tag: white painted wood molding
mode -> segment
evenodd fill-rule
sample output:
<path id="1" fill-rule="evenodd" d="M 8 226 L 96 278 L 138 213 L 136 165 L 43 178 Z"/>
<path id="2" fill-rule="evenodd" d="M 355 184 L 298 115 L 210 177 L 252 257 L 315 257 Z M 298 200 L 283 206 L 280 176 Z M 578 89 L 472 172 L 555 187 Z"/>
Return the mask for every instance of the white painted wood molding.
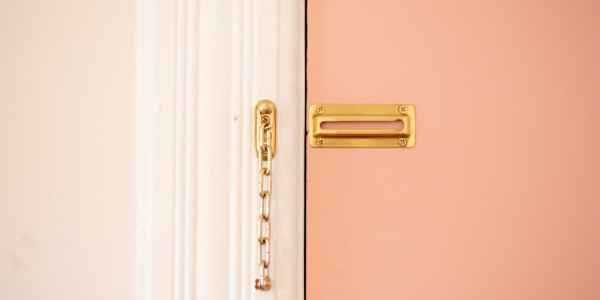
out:
<path id="1" fill-rule="evenodd" d="M 137 0 L 138 25 L 136 136 L 136 281 L 137 299 L 213 300 L 304 299 L 304 38 L 304 0 Z M 251 144 L 251 113 L 254 102 L 263 98 L 272 99 L 278 106 L 279 140 L 276 158 L 273 163 L 273 289 L 269 292 L 256 292 L 253 286 L 256 273 L 256 210 L 258 198 L 257 159 Z"/>

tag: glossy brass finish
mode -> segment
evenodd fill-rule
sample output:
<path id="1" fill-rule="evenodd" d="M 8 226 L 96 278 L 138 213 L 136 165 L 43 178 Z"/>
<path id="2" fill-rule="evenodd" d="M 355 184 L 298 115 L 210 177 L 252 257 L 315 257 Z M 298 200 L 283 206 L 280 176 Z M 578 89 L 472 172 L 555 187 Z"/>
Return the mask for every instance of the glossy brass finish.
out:
<path id="1" fill-rule="evenodd" d="M 415 106 L 408 104 L 312 104 L 309 110 L 309 139 L 311 147 L 334 148 L 410 148 L 415 146 Z M 402 122 L 402 128 L 339 128 L 335 129 L 323 128 L 323 123 L 339 123 L 341 122 L 368 123 L 372 125 L 378 122 Z"/>
<path id="2" fill-rule="evenodd" d="M 255 289 L 261 291 L 268 291 L 272 289 L 271 268 L 271 258 L 272 254 L 271 241 L 271 207 L 272 185 L 272 161 L 276 149 L 277 129 L 276 106 L 271 100 L 260 100 L 255 106 L 253 112 L 253 139 L 254 147 L 257 151 L 258 163 L 258 175 L 259 179 L 257 225 L 257 241 L 258 251 L 257 251 L 258 273 L 255 282 Z"/>
<path id="3" fill-rule="evenodd" d="M 268 138 L 270 139 L 270 144 L 271 158 L 275 157 L 277 145 L 277 112 L 275 103 L 267 99 L 263 99 L 256 103 L 253 110 L 253 146 L 256 150 L 258 156 L 265 152 L 261 148 L 261 144 Z M 268 137 L 262 133 L 266 132 L 260 126 L 267 126 L 269 130 L 267 132 L 272 136 Z"/>

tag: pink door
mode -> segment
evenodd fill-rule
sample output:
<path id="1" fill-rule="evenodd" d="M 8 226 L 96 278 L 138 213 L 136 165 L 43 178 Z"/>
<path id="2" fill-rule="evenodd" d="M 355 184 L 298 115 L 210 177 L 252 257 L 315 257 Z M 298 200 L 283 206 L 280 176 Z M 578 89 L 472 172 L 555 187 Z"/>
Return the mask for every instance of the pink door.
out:
<path id="1" fill-rule="evenodd" d="M 416 106 L 416 147 L 407 149 L 314 148 L 307 144 L 307 300 L 422 299 L 529 299 L 600 299 L 600 117 L 600 1 L 487 1 L 321 0 L 308 2 L 308 103 L 410 103 Z"/>

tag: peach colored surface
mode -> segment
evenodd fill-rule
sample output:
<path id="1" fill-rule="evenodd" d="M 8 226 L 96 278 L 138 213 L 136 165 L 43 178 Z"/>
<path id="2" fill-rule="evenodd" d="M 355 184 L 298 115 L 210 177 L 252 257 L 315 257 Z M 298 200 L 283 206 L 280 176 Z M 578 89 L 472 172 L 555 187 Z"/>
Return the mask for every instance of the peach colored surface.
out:
<path id="1" fill-rule="evenodd" d="M 600 299 L 600 68 L 600 1 L 474 1 L 318 0 L 308 2 L 308 98 L 310 103 L 414 103 L 417 107 L 417 146 L 413 149 L 308 149 L 307 234 L 307 294 L 309 300 L 406 299 L 414 300 L 567 299 L 587 300 Z"/>

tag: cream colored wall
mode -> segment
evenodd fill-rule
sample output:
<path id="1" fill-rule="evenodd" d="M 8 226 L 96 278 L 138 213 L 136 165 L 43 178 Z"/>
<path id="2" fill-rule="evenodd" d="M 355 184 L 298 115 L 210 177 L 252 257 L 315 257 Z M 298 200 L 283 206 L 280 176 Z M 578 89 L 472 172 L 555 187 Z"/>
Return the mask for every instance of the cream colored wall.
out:
<path id="1" fill-rule="evenodd" d="M 134 1 L 110 0 L 53 0 L 2 0 L 0 4 L 0 289 L 0 299 L 133 299 L 134 213 L 132 199 L 132 183 L 135 28 Z"/>

